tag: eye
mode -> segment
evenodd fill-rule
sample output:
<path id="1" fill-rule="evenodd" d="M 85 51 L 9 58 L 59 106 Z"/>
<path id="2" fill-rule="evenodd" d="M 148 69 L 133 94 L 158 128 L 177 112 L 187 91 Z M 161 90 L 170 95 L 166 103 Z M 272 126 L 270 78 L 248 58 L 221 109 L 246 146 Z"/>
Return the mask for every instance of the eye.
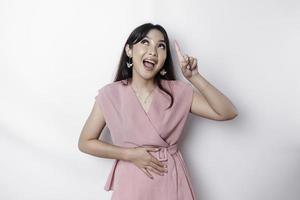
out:
<path id="1" fill-rule="evenodd" d="M 142 40 L 141 41 L 142 44 L 149 43 L 147 39 L 144 39 Z"/>
<path id="2" fill-rule="evenodd" d="M 166 45 L 162 43 L 158 46 L 161 47 L 164 49 L 166 48 Z"/>

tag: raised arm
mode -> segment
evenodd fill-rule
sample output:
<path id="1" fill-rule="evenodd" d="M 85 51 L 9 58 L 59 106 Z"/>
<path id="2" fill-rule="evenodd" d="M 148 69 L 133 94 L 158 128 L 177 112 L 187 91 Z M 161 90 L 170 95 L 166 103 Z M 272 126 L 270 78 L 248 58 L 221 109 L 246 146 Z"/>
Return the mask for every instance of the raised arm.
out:
<path id="1" fill-rule="evenodd" d="M 179 45 L 175 40 L 175 48 L 178 60 L 180 64 L 182 73 L 187 80 L 198 89 L 198 91 L 194 91 L 193 96 L 192 104 L 190 112 L 196 115 L 210 119 L 215 120 L 222 121 L 229 120 L 234 118 L 238 115 L 238 111 L 227 97 L 223 94 L 215 87 L 211 84 L 198 72 L 197 59 L 183 54 L 180 49 Z"/>

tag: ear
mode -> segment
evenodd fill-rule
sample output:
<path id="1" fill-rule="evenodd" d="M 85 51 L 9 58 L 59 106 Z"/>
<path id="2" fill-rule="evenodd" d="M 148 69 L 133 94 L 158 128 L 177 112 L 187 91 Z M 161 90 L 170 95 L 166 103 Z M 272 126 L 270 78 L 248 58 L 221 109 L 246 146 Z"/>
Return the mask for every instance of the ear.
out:
<path id="1" fill-rule="evenodd" d="M 132 49 L 130 48 L 128 44 L 126 44 L 125 50 L 128 57 L 132 57 Z"/>

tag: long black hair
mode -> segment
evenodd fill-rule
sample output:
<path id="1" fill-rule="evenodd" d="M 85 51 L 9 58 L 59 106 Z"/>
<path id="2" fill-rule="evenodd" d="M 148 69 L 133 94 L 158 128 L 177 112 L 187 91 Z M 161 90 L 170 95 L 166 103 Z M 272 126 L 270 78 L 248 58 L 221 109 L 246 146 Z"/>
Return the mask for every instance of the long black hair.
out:
<path id="1" fill-rule="evenodd" d="M 146 23 L 137 27 L 132 31 L 127 40 L 123 48 L 116 75 L 114 79 L 114 82 L 119 81 L 121 81 L 123 85 L 127 85 L 128 83 L 128 79 L 132 79 L 132 69 L 133 67 L 128 68 L 126 62 L 128 62 L 128 57 L 125 50 L 127 43 L 131 49 L 134 44 L 135 44 L 139 42 L 147 35 L 149 31 L 155 29 L 159 31 L 163 34 L 165 42 L 166 42 L 166 53 L 167 51 L 166 59 L 162 68 L 163 70 L 164 68 L 167 73 L 164 75 L 159 74 L 161 73 L 157 73 L 154 78 L 155 83 L 156 83 L 161 90 L 168 94 L 171 98 L 171 103 L 168 108 L 170 108 L 173 104 L 173 97 L 171 93 L 163 87 L 161 83 L 161 79 L 170 80 L 176 80 L 176 76 L 174 72 L 174 68 L 171 54 L 170 49 L 169 39 L 166 31 L 161 25 L 157 24 L 155 25 L 151 23 Z M 126 80 L 126 82 L 122 81 Z"/>

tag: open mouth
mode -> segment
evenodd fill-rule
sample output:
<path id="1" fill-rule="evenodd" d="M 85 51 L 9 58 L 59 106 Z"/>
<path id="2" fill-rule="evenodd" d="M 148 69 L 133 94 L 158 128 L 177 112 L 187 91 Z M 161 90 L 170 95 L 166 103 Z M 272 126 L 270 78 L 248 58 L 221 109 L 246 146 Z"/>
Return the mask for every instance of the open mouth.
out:
<path id="1" fill-rule="evenodd" d="M 145 60 L 147 59 L 143 60 L 143 64 L 146 69 L 149 70 L 153 70 L 156 63 L 155 62 L 151 60 Z"/>

